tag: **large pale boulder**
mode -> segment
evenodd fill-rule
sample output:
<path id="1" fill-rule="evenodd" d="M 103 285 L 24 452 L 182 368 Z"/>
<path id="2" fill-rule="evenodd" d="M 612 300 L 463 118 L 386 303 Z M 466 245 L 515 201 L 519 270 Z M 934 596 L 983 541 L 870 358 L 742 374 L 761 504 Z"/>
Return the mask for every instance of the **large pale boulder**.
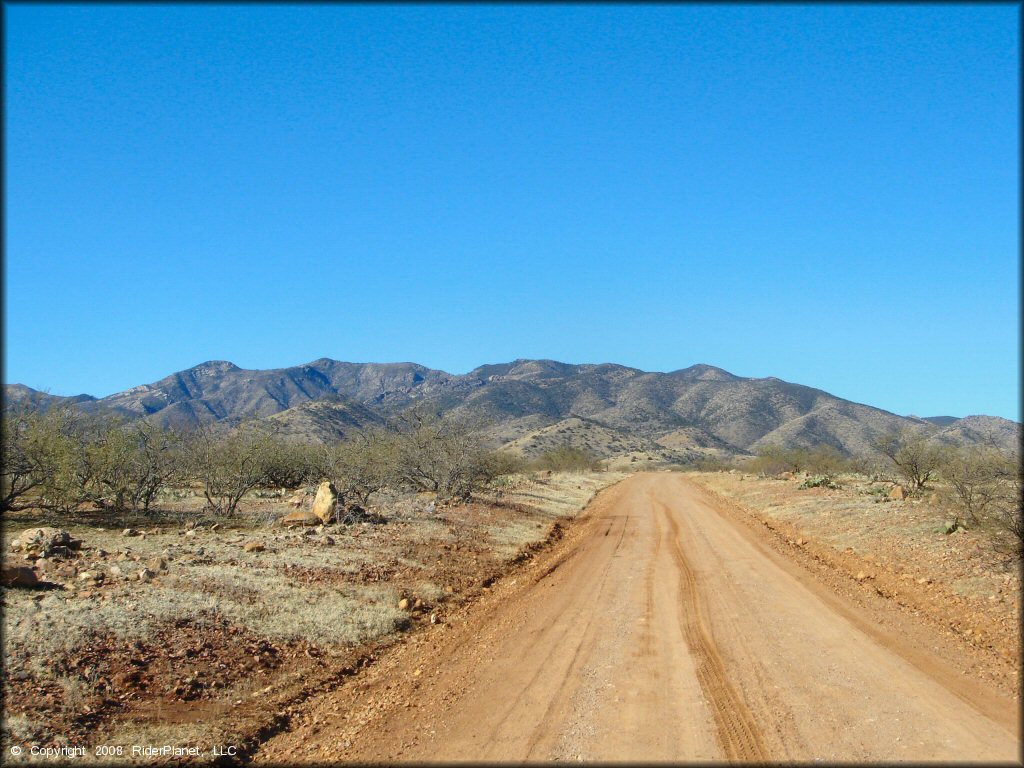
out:
<path id="1" fill-rule="evenodd" d="M 311 512 L 315 515 L 325 524 L 330 523 L 333 519 L 337 510 L 338 500 L 338 496 L 336 488 L 329 481 L 325 480 L 319 485 Z"/>
<path id="2" fill-rule="evenodd" d="M 900 485 L 895 485 L 889 494 L 888 497 L 893 500 L 905 500 L 909 495 L 909 494 L 906 488 Z"/>

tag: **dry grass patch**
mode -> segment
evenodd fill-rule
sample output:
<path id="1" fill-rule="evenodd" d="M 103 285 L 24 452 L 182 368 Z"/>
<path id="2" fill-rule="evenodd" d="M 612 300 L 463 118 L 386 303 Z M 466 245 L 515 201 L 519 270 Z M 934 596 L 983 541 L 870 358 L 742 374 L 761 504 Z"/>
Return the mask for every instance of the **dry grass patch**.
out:
<path id="1" fill-rule="evenodd" d="M 113 595 L 105 601 L 72 599 L 65 597 L 63 592 L 52 592 L 42 596 L 17 590 L 5 591 L 4 652 L 7 669 L 25 669 L 41 679 L 53 679 L 56 661 L 72 657 L 95 637 L 112 636 L 122 641 L 145 638 L 158 626 L 174 620 L 187 618 L 194 622 L 202 622 L 206 614 L 216 609 L 217 599 L 207 598 L 197 602 L 196 596 L 156 587 L 147 587 L 136 592 Z"/>
<path id="2" fill-rule="evenodd" d="M 304 640 L 325 646 L 356 645 L 397 630 L 403 624 L 403 614 L 396 608 L 398 597 L 395 588 L 376 585 L 344 585 L 332 588 L 293 583 L 278 571 L 267 568 L 244 568 L 217 565 L 213 566 L 194 566 L 187 575 L 167 577 L 159 592 L 191 599 L 197 606 L 207 605 L 260 636 L 278 640 Z"/>

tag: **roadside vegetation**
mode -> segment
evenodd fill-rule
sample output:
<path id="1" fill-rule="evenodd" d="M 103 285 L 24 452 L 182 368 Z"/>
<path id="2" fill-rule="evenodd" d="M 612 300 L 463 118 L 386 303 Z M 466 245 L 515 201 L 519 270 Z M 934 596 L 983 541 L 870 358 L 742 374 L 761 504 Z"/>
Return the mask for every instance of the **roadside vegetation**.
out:
<path id="1" fill-rule="evenodd" d="M 419 407 L 384 426 L 358 430 L 332 445 L 300 443 L 257 424 L 211 426 L 181 435 L 143 422 L 61 408 L 41 409 L 30 404 L 4 412 L 2 494 L 4 526 L 4 718 L 0 748 L 8 755 L 13 744 L 126 743 L 154 732 L 179 745 L 242 744 L 287 712 L 312 689 L 332 684 L 342 670 L 361 663 L 406 631 L 443 631 L 454 611 L 548 538 L 557 538 L 564 522 L 584 508 L 595 493 L 623 475 L 602 471 L 590 457 L 563 450 L 534 461 L 495 451 L 481 435 L 482 424 L 466 419 L 443 419 Z M 335 515 L 308 523 L 308 514 L 323 480 L 336 492 Z M 307 520 L 291 527 L 283 521 L 297 512 Z"/>
<path id="2" fill-rule="evenodd" d="M 849 484 L 874 482 L 872 493 L 885 500 L 906 498 L 929 501 L 944 521 L 943 532 L 950 533 L 970 527 L 981 535 L 986 547 L 996 555 L 1016 562 L 1024 558 L 1024 524 L 1022 520 L 1021 462 L 1018 456 L 1006 453 L 993 445 L 959 447 L 930 441 L 918 432 L 906 432 L 881 436 L 876 442 L 874 453 L 858 457 L 845 457 L 829 445 L 804 448 L 762 447 L 753 458 L 738 462 L 705 463 L 694 468 L 703 471 L 741 470 L 763 477 L 802 477 L 799 488 L 837 489 Z"/>
<path id="3" fill-rule="evenodd" d="M 199 489 L 211 514 L 228 518 L 235 516 L 242 498 L 259 488 L 299 489 L 328 480 L 337 490 L 342 505 L 353 503 L 365 506 L 384 489 L 435 493 L 441 500 L 468 499 L 511 475 L 538 471 L 587 472 L 602 470 L 601 462 L 585 450 L 566 445 L 548 450 L 532 461 L 494 450 L 482 437 L 483 424 L 463 418 L 440 418 L 424 408 L 413 408 L 395 418 L 389 426 L 356 430 L 344 440 L 330 445 L 293 442 L 267 426 L 241 425 L 231 429 L 217 424 L 181 434 L 140 421 L 126 422 L 117 416 L 87 414 L 65 406 L 44 410 L 31 403 L 20 403 L 4 413 L 2 490 L 0 502 L 4 511 L 33 507 L 70 516 L 87 507 L 117 515 L 161 516 L 161 509 L 152 505 L 162 487 Z"/>

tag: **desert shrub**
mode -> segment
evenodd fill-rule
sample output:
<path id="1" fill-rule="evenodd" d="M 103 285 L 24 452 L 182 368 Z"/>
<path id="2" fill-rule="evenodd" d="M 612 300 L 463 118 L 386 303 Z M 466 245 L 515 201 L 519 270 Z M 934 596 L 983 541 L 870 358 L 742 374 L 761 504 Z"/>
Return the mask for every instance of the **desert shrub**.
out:
<path id="1" fill-rule="evenodd" d="M 131 512 L 149 513 L 151 504 L 161 486 L 174 477 L 181 467 L 180 440 L 176 434 L 141 421 L 126 424 L 119 417 L 102 415 L 85 419 L 80 457 L 82 492 L 84 497 L 98 506 L 118 513 Z"/>
<path id="2" fill-rule="evenodd" d="M 495 479 L 524 473 L 529 471 L 530 464 L 528 460 L 521 456 L 502 451 L 495 451 L 488 456 L 487 461 L 489 474 Z"/>
<path id="3" fill-rule="evenodd" d="M 805 489 L 822 487 L 832 489 L 836 489 L 840 487 L 829 475 L 814 475 L 804 480 L 798 487 L 800 489 Z"/>
<path id="4" fill-rule="evenodd" d="M 890 461 L 900 477 L 904 479 L 913 491 L 920 491 L 926 488 L 926 484 L 935 476 L 945 460 L 946 447 L 935 443 L 929 442 L 924 434 L 915 431 L 905 430 L 899 433 L 884 435 L 877 440 L 875 446 L 879 453 Z"/>
<path id="5" fill-rule="evenodd" d="M 950 485 L 956 516 L 952 522 L 953 527 L 961 527 L 960 517 L 989 534 L 990 541 L 996 550 L 1013 558 L 1020 558 L 1024 547 L 1024 526 L 1022 522 L 1021 471 L 1020 461 L 1017 457 L 1005 454 L 991 446 L 947 449 L 941 468 L 941 476 Z"/>
<path id="6" fill-rule="evenodd" d="M 804 450 L 804 467 L 806 471 L 816 475 L 825 475 L 834 476 L 850 468 L 850 461 L 840 451 L 831 445 L 822 444 Z"/>
<path id="7" fill-rule="evenodd" d="M 543 470 L 575 472 L 598 471 L 601 467 L 600 460 L 588 451 L 567 445 L 563 445 L 544 452 L 534 460 L 533 467 L 538 470 Z"/>
<path id="8" fill-rule="evenodd" d="M 58 512 L 71 513 L 83 502 L 91 502 L 102 508 L 117 512 L 148 512 L 159 488 L 171 478 L 180 467 L 179 439 L 175 434 L 141 421 L 127 424 L 120 417 L 108 413 L 88 414 L 69 408 L 56 407 L 44 411 L 30 403 L 4 412 L 3 505 L 7 510 L 30 502 Z"/>
<path id="9" fill-rule="evenodd" d="M 798 458 L 794 452 L 777 445 L 769 445 L 758 448 L 755 457 L 746 463 L 745 467 L 749 472 L 767 475 L 776 475 L 787 471 L 796 473 L 801 467 Z"/>
<path id="10" fill-rule="evenodd" d="M 26 400 L 4 408 L 2 422 L 2 442 L 3 460 L 0 466 L 0 508 L 6 510 L 19 508 L 29 502 L 30 496 L 38 492 L 45 482 L 51 467 L 49 456 L 53 449 L 52 441 L 59 437 L 63 412 L 53 408 L 47 418 L 37 401 Z"/>
<path id="11" fill-rule="evenodd" d="M 714 456 L 705 456 L 703 455 L 690 460 L 680 466 L 681 471 L 714 472 L 725 471 L 736 466 L 735 461 Z M 752 462 L 748 461 L 744 468 L 748 468 Z M 748 470 L 751 471 L 760 471 L 758 470 Z"/>
<path id="12" fill-rule="evenodd" d="M 848 458 L 846 461 L 846 470 L 872 480 L 876 480 L 881 479 L 886 476 L 891 464 L 882 457 L 876 454 L 859 454 Z"/>
<path id="13" fill-rule="evenodd" d="M 835 475 L 850 468 L 850 460 L 833 446 L 824 444 L 816 446 L 787 448 L 777 445 L 770 445 L 759 448 L 754 458 L 748 462 L 746 469 L 751 472 L 771 476 L 786 472 L 798 473 L 802 471 L 822 475 Z"/>

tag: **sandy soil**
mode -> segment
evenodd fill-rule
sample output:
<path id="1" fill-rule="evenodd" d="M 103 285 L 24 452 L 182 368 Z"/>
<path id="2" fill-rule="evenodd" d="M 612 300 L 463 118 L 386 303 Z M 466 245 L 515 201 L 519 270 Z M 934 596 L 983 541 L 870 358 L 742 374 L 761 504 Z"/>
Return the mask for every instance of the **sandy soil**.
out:
<path id="1" fill-rule="evenodd" d="M 263 744 L 255 759 L 268 762 L 348 761 L 641 760 L 1011 761 L 1020 760 L 1017 705 L 1007 694 L 946 664 L 931 628 L 879 607 L 848 600 L 768 542 L 769 534 L 738 520 L 734 512 L 680 475 L 661 473 L 634 476 L 603 492 L 558 545 L 522 565 L 510 578 L 500 580 L 458 620 L 428 627 L 366 670 L 306 702 L 288 729 Z"/>

